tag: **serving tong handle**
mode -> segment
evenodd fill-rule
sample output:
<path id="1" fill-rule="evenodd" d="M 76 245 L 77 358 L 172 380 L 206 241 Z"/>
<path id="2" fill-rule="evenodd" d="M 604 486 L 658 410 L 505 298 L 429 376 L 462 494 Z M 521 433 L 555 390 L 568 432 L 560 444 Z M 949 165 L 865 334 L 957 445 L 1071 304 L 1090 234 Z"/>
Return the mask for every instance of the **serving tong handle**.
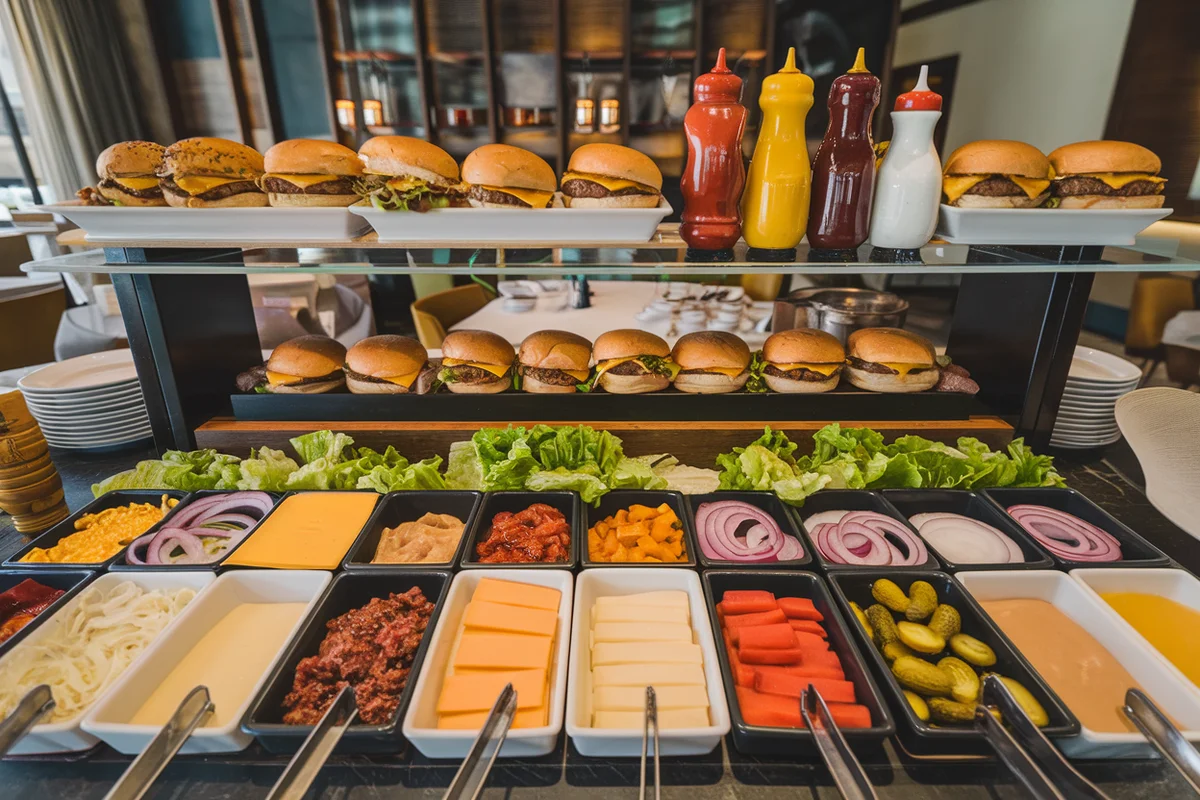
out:
<path id="1" fill-rule="evenodd" d="M 137 800 L 145 794 L 159 775 L 195 730 L 206 721 L 214 710 L 207 687 L 197 685 L 182 701 L 172 716 L 129 766 L 118 781 L 105 796 L 105 800 Z"/>
<path id="2" fill-rule="evenodd" d="M 652 686 L 646 686 L 645 705 L 642 744 L 640 759 L 640 777 L 639 800 L 645 800 L 647 784 L 646 776 L 648 747 L 652 740 L 654 784 L 654 800 L 660 800 L 660 774 L 659 731 L 656 692 Z"/>
<path id="3" fill-rule="evenodd" d="M 347 685 L 341 689 L 320 720 L 307 737 L 301 747 L 292 758 L 268 795 L 268 800 L 301 800 L 350 725 L 357 719 L 357 706 L 353 686 Z"/>
<path id="4" fill-rule="evenodd" d="M 811 683 L 800 695 L 800 713 L 815 742 L 841 796 L 847 800 L 873 800 L 878 797 L 868 777 L 833 718 L 824 699 Z"/>
<path id="5" fill-rule="evenodd" d="M 481 793 L 514 719 L 517 707 L 517 693 L 510 682 L 501 691 L 472 746 L 444 795 L 442 800 L 475 800 Z"/>
<path id="6" fill-rule="evenodd" d="M 976 725 L 985 735 L 1001 759 L 1035 798 L 1050 800 L 1109 800 L 1105 794 L 1070 765 L 1026 714 L 1000 679 L 992 674 L 982 680 L 982 705 L 976 707 L 975 718 Z M 987 705 L 997 706 L 1008 724 L 1007 728 L 989 712 Z"/>
<path id="7" fill-rule="evenodd" d="M 1124 713 L 1146 737 L 1165 757 L 1187 781 L 1195 793 L 1200 794 L 1200 753 L 1186 740 L 1178 729 L 1140 689 L 1130 688 L 1125 695 Z"/>
<path id="8" fill-rule="evenodd" d="M 55 708 L 56 703 L 48 685 L 40 684 L 29 691 L 6 718 L 0 724 L 0 756 L 6 755 L 11 748 L 33 727 L 47 714 Z"/>

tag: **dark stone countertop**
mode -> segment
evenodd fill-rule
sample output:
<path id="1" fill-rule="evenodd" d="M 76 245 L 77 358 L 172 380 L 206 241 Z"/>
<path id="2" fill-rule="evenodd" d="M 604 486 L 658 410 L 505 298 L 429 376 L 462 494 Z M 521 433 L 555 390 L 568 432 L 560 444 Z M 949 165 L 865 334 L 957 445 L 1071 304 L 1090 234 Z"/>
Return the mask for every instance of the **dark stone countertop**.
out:
<path id="1" fill-rule="evenodd" d="M 663 797 L 672 798 L 739 800 L 769 800 L 798 797 L 833 798 L 840 796 L 823 766 L 812 761 L 745 757 L 736 752 L 727 738 L 723 748 L 699 758 L 665 759 L 662 764 Z M 1058 465 L 1070 484 L 1191 570 L 1200 569 L 1200 549 L 1192 538 L 1159 515 L 1139 487 L 1140 471 L 1128 450 L 1118 446 L 1102 456 L 1060 456 Z M 494 798 L 568 798 L 586 800 L 636 796 L 638 781 L 637 759 L 583 759 L 563 739 L 555 752 L 546 758 L 497 762 L 484 796 Z M 995 763 L 920 763 L 901 755 L 892 741 L 876 754 L 862 758 L 880 797 L 910 800 L 1004 800 L 1028 796 L 1005 768 Z M 431 762 L 412 751 L 383 763 L 360 757 L 336 757 L 320 774 L 309 796 L 326 800 L 362 800 L 379 797 L 441 798 L 458 765 Z M 266 797 L 284 763 L 253 748 L 245 753 L 225 758 L 181 757 L 162 774 L 147 797 L 198 800 L 250 799 Z M 104 749 L 85 761 L 11 761 L 0 763 L 0 786 L 5 797 L 54 798 L 102 798 L 128 762 Z M 1074 762 L 1114 800 L 1191 796 L 1186 782 L 1161 761 Z M 156 454 L 147 449 L 99 456 L 53 453 L 65 484 L 67 501 L 73 510 L 90 500 L 90 483 Z M 8 519 L 0 516 L 0 557 L 6 557 L 27 541 L 14 532 Z"/>

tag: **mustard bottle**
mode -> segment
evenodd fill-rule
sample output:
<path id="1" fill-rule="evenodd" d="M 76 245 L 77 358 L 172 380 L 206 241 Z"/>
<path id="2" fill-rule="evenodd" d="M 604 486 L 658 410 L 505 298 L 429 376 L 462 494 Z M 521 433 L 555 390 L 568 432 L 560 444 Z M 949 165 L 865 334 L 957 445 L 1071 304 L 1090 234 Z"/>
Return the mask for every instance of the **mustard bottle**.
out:
<path id="1" fill-rule="evenodd" d="M 781 70 L 763 80 L 759 103 L 762 113 L 759 135 L 754 149 L 743 199 L 743 236 L 750 247 L 765 250 L 792 250 L 801 241 L 807 226 L 811 185 L 811 170 L 805 135 L 805 119 L 814 102 L 814 82 L 795 66 L 795 48 L 789 48 L 785 63 Z"/>

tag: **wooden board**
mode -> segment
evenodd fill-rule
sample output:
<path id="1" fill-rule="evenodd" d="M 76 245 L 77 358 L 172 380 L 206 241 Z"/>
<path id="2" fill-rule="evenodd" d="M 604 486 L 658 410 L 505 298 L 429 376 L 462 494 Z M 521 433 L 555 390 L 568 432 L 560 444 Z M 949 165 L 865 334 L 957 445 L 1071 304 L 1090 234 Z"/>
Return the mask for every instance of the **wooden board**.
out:
<path id="1" fill-rule="evenodd" d="M 214 418 L 195 430 L 197 446 L 245 457 L 251 447 L 267 446 L 290 451 L 289 438 L 325 428 L 350 434 L 357 444 L 381 450 L 390 444 L 411 460 L 437 455 L 445 458 L 452 443 L 467 439 L 482 426 L 478 422 L 450 421 L 432 422 L 308 421 L 286 422 L 241 421 L 230 418 Z M 673 421 L 601 422 L 580 420 L 565 424 L 585 424 L 608 430 L 621 437 L 627 456 L 670 453 L 691 466 L 712 467 L 717 455 L 755 440 L 762 432 L 764 424 L 783 431 L 799 445 L 798 453 L 811 452 L 811 434 L 832 421 L 765 419 L 761 421 Z M 965 420 L 933 421 L 839 421 L 843 427 L 870 427 L 883 433 L 887 441 L 908 433 L 951 444 L 960 436 L 974 436 L 994 449 L 1004 448 L 1013 438 L 1013 427 L 997 416 L 975 416 Z M 539 420 L 525 420 L 511 424 L 531 426 Z"/>

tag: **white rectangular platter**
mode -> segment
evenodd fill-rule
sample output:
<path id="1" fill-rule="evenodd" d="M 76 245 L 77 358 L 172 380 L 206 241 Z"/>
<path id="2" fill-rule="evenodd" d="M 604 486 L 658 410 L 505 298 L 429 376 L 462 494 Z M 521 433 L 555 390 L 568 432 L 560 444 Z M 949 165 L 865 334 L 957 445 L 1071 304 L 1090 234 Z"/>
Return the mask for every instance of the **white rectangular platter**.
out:
<path id="1" fill-rule="evenodd" d="M 42 206 L 41 210 L 60 214 L 87 231 L 89 241 L 99 242 L 131 239 L 173 241 L 191 241 L 208 239 L 233 242 L 242 241 L 338 241 L 358 237 L 371 229 L 367 221 L 343 208 L 202 208 L 89 206 L 83 204 L 64 203 Z"/>
<path id="2" fill-rule="evenodd" d="M 1136 235 L 1153 223 L 1170 215 L 1174 209 L 967 209 L 941 204 L 936 236 L 954 244 L 997 245 L 1103 245 L 1126 246 L 1134 244 Z"/>

